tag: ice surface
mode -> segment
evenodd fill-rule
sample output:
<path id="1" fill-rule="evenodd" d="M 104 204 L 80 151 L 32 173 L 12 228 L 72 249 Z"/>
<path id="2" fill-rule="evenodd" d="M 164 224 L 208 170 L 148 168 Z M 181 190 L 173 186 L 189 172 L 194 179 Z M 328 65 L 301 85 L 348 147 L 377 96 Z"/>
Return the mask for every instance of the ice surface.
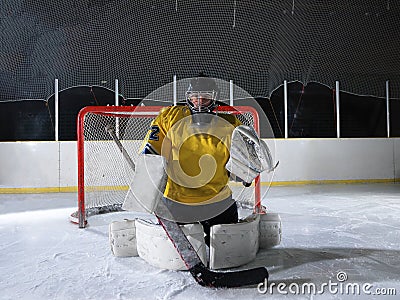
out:
<path id="1" fill-rule="evenodd" d="M 269 299 L 273 298 L 320 299 L 398 299 L 400 294 L 400 184 L 362 184 L 357 185 L 326 185 L 273 187 L 263 201 L 270 211 L 279 213 L 282 219 L 283 239 L 281 245 L 272 249 L 260 251 L 255 261 L 246 267 L 265 266 L 270 270 L 270 287 L 264 295 L 255 287 L 228 289 L 211 289 L 198 286 L 188 272 L 178 272 L 156 269 L 138 257 L 118 258 L 112 256 L 108 242 L 108 225 L 111 221 L 133 216 L 128 213 L 118 213 L 96 216 L 89 219 L 89 228 L 81 229 L 68 221 L 68 217 L 76 208 L 76 193 L 44 194 L 0 194 L 0 299 L 236 299 Z M 396 292 L 396 296 L 373 296 L 362 292 L 363 285 L 371 294 L 380 290 L 387 293 Z M 339 283 L 337 275 L 346 273 L 347 280 Z M 316 286 L 316 293 L 303 291 L 308 286 Z M 361 288 L 359 296 L 355 296 L 357 286 Z M 325 283 L 324 294 L 316 294 L 322 290 Z M 281 293 L 276 287 L 281 283 Z M 331 292 L 327 289 L 330 281 Z"/>

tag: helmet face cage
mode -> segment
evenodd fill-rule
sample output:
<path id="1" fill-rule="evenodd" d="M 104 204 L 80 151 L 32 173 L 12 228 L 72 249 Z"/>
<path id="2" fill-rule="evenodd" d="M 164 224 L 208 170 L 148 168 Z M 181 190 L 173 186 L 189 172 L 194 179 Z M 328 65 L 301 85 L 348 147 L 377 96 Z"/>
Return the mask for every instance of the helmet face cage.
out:
<path id="1" fill-rule="evenodd" d="M 210 113 L 214 110 L 216 106 L 217 92 L 214 90 L 210 91 L 191 91 L 186 92 L 186 100 L 188 105 L 190 109 L 193 113 Z"/>
<path id="2" fill-rule="evenodd" d="M 216 107 L 219 94 L 219 90 L 214 80 L 210 78 L 204 77 L 199 77 L 191 79 L 189 87 L 186 93 L 186 101 L 192 113 L 212 113 Z"/>

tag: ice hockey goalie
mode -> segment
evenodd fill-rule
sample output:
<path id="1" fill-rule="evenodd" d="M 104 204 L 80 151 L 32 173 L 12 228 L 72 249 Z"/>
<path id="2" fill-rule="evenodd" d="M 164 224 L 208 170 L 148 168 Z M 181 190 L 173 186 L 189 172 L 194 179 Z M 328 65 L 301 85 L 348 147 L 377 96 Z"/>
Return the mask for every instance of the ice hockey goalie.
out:
<path id="1" fill-rule="evenodd" d="M 281 221 L 278 214 L 266 213 L 264 214 L 253 214 L 234 224 L 219 224 L 211 226 L 209 244 L 205 244 L 203 227 L 198 223 L 181 225 L 189 240 L 204 263 L 213 269 L 220 269 L 240 266 L 250 262 L 255 258 L 258 250 L 272 247 L 279 244 L 281 240 Z M 156 222 L 142 219 L 126 220 L 111 223 L 109 227 L 109 237 L 112 253 L 116 256 L 139 256 L 152 265 L 163 269 L 184 270 L 186 267 L 162 228 Z M 157 209 L 157 202 L 161 201 L 162 195 L 161 191 L 165 188 L 166 175 L 164 167 L 167 162 L 163 156 L 149 154 L 140 156 L 137 162 L 136 172 L 123 206 L 125 210 L 141 212 L 155 213 Z M 263 171 L 270 171 L 274 168 L 271 156 L 268 149 L 260 149 L 265 146 L 260 143 L 258 137 L 250 128 L 240 128 L 232 134 L 231 156 L 226 166 L 229 171 L 244 182 L 250 182 Z M 149 182 L 149 188 L 143 189 L 142 182 Z M 152 173 L 147 172 L 150 168 Z"/>

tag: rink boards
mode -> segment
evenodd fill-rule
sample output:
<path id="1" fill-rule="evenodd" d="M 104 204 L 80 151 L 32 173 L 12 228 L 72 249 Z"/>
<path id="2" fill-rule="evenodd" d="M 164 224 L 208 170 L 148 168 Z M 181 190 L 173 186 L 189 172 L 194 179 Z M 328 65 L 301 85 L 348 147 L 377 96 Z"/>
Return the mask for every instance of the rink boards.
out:
<path id="1" fill-rule="evenodd" d="M 341 182 L 345 183 L 362 182 L 392 182 L 400 179 L 400 139 L 395 138 L 353 139 L 343 139 L 277 139 L 273 141 L 267 140 L 271 147 L 275 157 L 280 163 L 272 179 L 273 184 L 288 184 Z M 25 192 L 44 192 L 75 191 L 77 187 L 77 149 L 76 142 L 0 142 L 0 193 Z M 264 185 L 271 181 L 271 176 L 263 174 L 261 180 Z"/>

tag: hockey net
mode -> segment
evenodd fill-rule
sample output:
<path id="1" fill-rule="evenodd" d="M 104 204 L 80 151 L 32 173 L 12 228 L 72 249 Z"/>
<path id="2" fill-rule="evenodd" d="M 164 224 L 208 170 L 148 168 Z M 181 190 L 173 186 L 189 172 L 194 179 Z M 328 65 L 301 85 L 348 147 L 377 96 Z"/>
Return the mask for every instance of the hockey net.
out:
<path id="1" fill-rule="evenodd" d="M 162 106 L 89 106 L 82 109 L 78 116 L 77 136 L 78 150 L 78 210 L 71 215 L 71 221 L 78 223 L 81 228 L 85 227 L 87 223 L 87 218 L 93 215 L 116 211 L 120 211 L 134 174 L 132 168 L 128 165 L 121 152 L 106 130 L 106 126 L 112 126 L 116 128 L 116 134 L 124 147 L 134 162 L 140 153 L 146 135 L 152 122 L 158 114 Z M 261 206 L 260 191 L 260 180 L 259 176 L 251 187 L 245 188 L 240 184 L 231 182 L 230 184 L 234 199 L 242 206 L 252 207 L 256 210 L 260 210 Z M 259 120 L 257 111 L 251 106 L 219 106 L 218 113 L 234 114 L 244 125 L 252 126 L 259 133 Z M 143 183 L 143 188 L 146 188 L 146 183 Z"/>

